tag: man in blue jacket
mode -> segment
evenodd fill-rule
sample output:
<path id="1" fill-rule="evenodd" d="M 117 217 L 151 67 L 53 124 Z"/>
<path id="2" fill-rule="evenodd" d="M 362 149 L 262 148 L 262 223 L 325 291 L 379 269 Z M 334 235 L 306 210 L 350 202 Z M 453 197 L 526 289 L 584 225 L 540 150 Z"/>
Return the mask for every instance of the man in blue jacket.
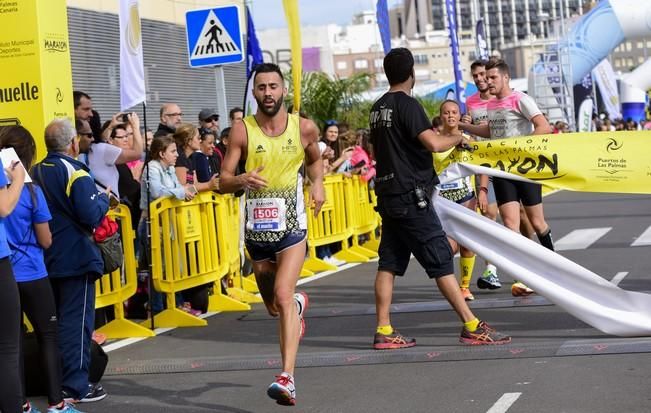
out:
<path id="1" fill-rule="evenodd" d="M 103 274 L 103 262 L 100 251 L 90 235 L 101 222 L 109 209 L 109 198 L 107 193 L 98 192 L 87 167 L 75 159 L 79 152 L 79 139 L 72 123 L 66 119 L 56 119 L 45 128 L 45 142 L 48 153 L 45 159 L 32 170 L 32 177 L 43 188 L 52 217 L 50 224 L 53 241 L 51 247 L 45 251 L 45 259 L 57 306 L 59 342 L 62 361 L 62 384 L 65 399 L 84 402 L 102 400 L 106 394 L 99 383 L 90 384 L 88 380 L 91 338 L 94 327 L 95 295 L 95 281 Z"/>

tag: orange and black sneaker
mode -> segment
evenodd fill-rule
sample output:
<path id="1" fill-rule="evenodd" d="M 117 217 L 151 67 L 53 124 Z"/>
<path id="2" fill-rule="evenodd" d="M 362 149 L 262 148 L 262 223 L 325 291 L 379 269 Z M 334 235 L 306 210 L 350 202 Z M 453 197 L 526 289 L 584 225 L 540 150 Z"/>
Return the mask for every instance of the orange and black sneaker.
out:
<path id="1" fill-rule="evenodd" d="M 476 345 L 496 345 L 507 344 L 511 342 L 511 337 L 507 335 L 498 332 L 482 320 L 475 331 L 471 333 L 467 328 L 463 327 L 460 337 L 460 342 L 465 344 Z"/>
<path id="2" fill-rule="evenodd" d="M 406 348 L 415 346 L 416 342 L 414 338 L 407 337 L 402 335 L 395 329 L 392 334 L 386 335 L 380 333 L 376 333 L 374 337 L 374 341 L 373 348 L 377 350 L 394 349 Z"/>

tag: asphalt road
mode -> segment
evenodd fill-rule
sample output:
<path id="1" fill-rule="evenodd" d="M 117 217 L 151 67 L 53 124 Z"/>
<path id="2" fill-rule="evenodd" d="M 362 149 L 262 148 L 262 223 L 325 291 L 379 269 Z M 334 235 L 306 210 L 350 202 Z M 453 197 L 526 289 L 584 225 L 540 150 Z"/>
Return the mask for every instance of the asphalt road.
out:
<path id="1" fill-rule="evenodd" d="M 109 352 L 110 364 L 102 383 L 110 396 L 101 402 L 77 405 L 80 410 L 93 413 L 124 412 L 270 412 L 291 410 L 299 412 L 544 412 L 651 412 L 651 338 L 621 338 L 605 335 L 550 304 L 544 297 L 512 298 L 508 284 L 498 291 L 474 290 L 476 299 L 470 307 L 493 326 L 513 336 L 513 342 L 505 346 L 463 346 L 458 341 L 460 322 L 414 259 L 406 276 L 396 282 L 392 322 L 405 334 L 417 337 L 417 347 L 393 351 L 373 351 L 371 347 L 375 325 L 373 289 L 375 262 L 354 266 L 325 277 L 308 281 L 300 287 L 310 294 L 311 306 L 307 315 L 307 334 L 301 344 L 296 375 L 297 407 L 280 407 L 266 397 L 266 388 L 278 372 L 279 360 L 276 325 L 259 303 L 251 312 L 218 314 L 210 317 L 208 327 L 178 329 Z M 628 290 L 651 292 L 651 214 L 651 196 L 589 194 L 561 192 L 545 198 L 546 215 L 558 244 L 564 246 L 561 254 Z M 475 269 L 475 278 L 484 266 L 479 259 Z"/>

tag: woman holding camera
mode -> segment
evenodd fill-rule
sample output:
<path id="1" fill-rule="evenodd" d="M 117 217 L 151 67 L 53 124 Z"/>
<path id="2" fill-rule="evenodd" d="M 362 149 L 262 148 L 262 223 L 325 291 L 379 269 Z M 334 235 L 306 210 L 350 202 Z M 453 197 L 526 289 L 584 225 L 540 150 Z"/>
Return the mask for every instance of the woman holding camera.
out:
<path id="1" fill-rule="evenodd" d="M 89 168 L 94 178 L 103 189 L 110 188 L 113 194 L 119 199 L 119 173 L 115 165 L 123 164 L 140 159 L 144 149 L 142 136 L 140 132 L 139 116 L 135 112 L 130 114 L 119 113 L 115 114 L 110 121 L 104 123 L 102 133 L 102 139 L 92 143 L 86 155 L 80 158 Z M 128 139 L 127 124 L 133 131 L 133 145 L 129 148 L 124 148 L 118 145 L 110 145 L 111 142 Z"/>

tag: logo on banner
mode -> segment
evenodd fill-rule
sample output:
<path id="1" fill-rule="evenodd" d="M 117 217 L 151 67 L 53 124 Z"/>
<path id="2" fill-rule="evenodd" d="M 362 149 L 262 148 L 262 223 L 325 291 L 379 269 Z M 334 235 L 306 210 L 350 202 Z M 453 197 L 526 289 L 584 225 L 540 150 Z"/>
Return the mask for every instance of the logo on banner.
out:
<path id="1" fill-rule="evenodd" d="M 623 146 L 623 142 L 621 143 L 619 143 L 616 139 L 612 138 L 610 138 L 606 147 L 607 152 L 616 151 L 622 148 Z"/>
<path id="2" fill-rule="evenodd" d="M 44 49 L 48 52 L 67 52 L 68 50 L 68 43 L 64 40 L 50 39 L 46 38 L 45 40 L 44 38 Z"/>
<path id="3" fill-rule="evenodd" d="M 235 5 L 223 7 L 192 11 L 186 13 L 186 18 L 188 49 L 190 64 L 193 67 L 241 62 L 244 58 L 243 48 L 241 42 L 241 33 L 239 13 L 239 8 Z"/>
<path id="4" fill-rule="evenodd" d="M 141 45 L 141 28 L 139 12 L 137 3 L 134 3 L 129 6 L 129 12 L 128 19 L 125 36 L 127 49 L 130 54 L 136 56 L 140 53 Z"/>

